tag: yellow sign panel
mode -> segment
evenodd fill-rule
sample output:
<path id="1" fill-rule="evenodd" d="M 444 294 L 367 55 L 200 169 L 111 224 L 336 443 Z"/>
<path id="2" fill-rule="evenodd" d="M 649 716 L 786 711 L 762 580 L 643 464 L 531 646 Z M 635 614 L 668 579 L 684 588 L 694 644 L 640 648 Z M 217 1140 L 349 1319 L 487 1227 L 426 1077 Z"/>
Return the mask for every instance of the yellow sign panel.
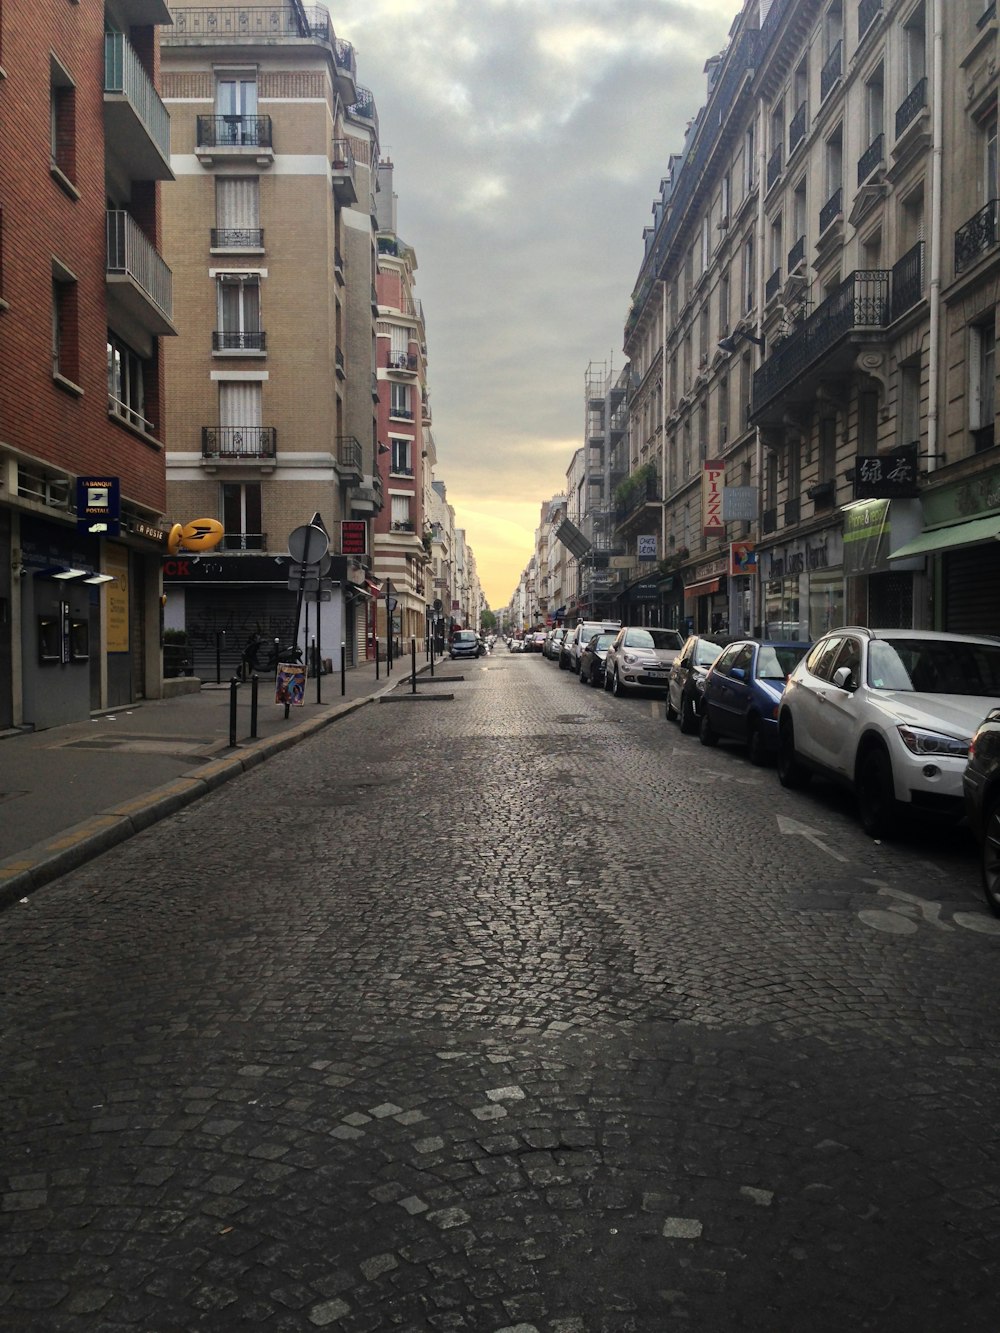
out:
<path id="1" fill-rule="evenodd" d="M 103 572 L 113 575 L 113 580 L 103 585 L 107 639 L 107 652 L 129 652 L 129 558 L 127 549 L 108 544 L 104 553 Z"/>
<path id="2" fill-rule="evenodd" d="M 182 528 L 180 543 L 185 549 L 193 551 L 205 551 L 213 549 L 220 543 L 224 535 L 224 526 L 216 519 L 201 518 L 188 523 Z"/>

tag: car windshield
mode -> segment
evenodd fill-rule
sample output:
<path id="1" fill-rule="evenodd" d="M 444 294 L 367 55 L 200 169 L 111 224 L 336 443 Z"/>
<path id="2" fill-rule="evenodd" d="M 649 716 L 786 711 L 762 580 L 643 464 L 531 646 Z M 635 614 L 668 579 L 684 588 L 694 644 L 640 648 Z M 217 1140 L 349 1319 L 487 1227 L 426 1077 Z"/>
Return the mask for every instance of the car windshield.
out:
<path id="1" fill-rule="evenodd" d="M 868 682 L 872 689 L 973 696 L 1000 696 L 1000 641 L 996 645 L 964 641 L 913 638 L 876 639 L 870 645 L 868 661 Z"/>
<path id="2" fill-rule="evenodd" d="M 623 646 L 639 648 L 649 648 L 661 650 L 679 649 L 682 644 L 679 634 L 673 631 L 659 629 L 635 628 L 627 631 Z"/>
<path id="3" fill-rule="evenodd" d="M 454 637 L 454 641 L 464 643 L 471 642 L 475 642 L 477 637 L 473 631 L 464 631 L 462 632 L 458 632 Z"/>
<path id="4" fill-rule="evenodd" d="M 700 666 L 707 666 L 712 664 L 722 652 L 722 646 L 703 639 L 697 641 L 694 653 L 694 664 Z"/>
<path id="5" fill-rule="evenodd" d="M 599 634 L 593 637 L 588 645 L 588 647 L 595 651 L 606 650 L 614 641 L 616 634 L 613 632 Z"/>
<path id="6" fill-rule="evenodd" d="M 784 680 L 804 656 L 808 648 L 809 644 L 795 645 L 774 645 L 766 644 L 761 646 L 758 657 L 757 674 L 759 678 L 774 680 Z"/>

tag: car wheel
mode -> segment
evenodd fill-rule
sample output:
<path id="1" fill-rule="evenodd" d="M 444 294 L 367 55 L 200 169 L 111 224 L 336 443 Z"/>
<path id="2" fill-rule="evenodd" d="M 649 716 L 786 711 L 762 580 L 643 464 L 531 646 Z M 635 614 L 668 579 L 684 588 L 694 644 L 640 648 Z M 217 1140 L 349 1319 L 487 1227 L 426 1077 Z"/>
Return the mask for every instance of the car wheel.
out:
<path id="1" fill-rule="evenodd" d="M 871 748 L 859 758 L 855 781 L 860 821 L 865 832 L 872 838 L 881 838 L 893 834 L 898 822 L 898 811 L 894 791 L 891 763 L 885 751 L 880 748 Z"/>
<path id="2" fill-rule="evenodd" d="M 702 745 L 711 748 L 716 746 L 719 740 L 719 736 L 712 727 L 706 710 L 701 717 L 699 731 L 699 738 Z"/>
<path id="3" fill-rule="evenodd" d="M 682 696 L 681 707 L 681 730 L 683 734 L 694 735 L 699 729 L 699 720 L 693 696 L 687 694 Z"/>
<path id="4" fill-rule="evenodd" d="M 765 747 L 762 728 L 759 719 L 751 718 L 748 723 L 747 742 L 748 757 L 751 763 L 756 766 L 763 766 L 767 759 L 767 752 Z"/>
<path id="5" fill-rule="evenodd" d="M 611 676 L 608 670 L 606 668 L 605 670 L 602 682 L 602 687 L 605 692 L 609 692 L 611 688 Z"/>
<path id="6" fill-rule="evenodd" d="M 794 731 L 791 719 L 785 718 L 780 725 L 779 736 L 777 766 L 779 780 L 782 786 L 791 790 L 800 790 L 807 786 L 809 781 L 809 774 L 798 759 L 794 744 Z"/>
<path id="7" fill-rule="evenodd" d="M 987 902 L 993 912 L 1000 917 L 1000 796 L 994 796 L 986 811 L 983 826 L 983 835 L 981 859 L 983 888 Z"/>
<path id="8" fill-rule="evenodd" d="M 621 683 L 617 668 L 614 668 L 612 676 L 611 691 L 614 697 L 619 698 L 624 694 L 624 689 Z"/>
<path id="9" fill-rule="evenodd" d="M 585 674 L 582 666 L 579 675 L 579 683 L 583 685 L 588 683 L 588 678 Z"/>
<path id="10" fill-rule="evenodd" d="M 603 682 L 599 674 L 595 674 L 595 672 L 592 668 L 590 675 L 590 683 L 593 688 L 597 688 L 603 685 Z"/>
<path id="11" fill-rule="evenodd" d="M 558 665 L 560 670 L 565 670 L 565 661 L 561 653 L 558 659 Z"/>

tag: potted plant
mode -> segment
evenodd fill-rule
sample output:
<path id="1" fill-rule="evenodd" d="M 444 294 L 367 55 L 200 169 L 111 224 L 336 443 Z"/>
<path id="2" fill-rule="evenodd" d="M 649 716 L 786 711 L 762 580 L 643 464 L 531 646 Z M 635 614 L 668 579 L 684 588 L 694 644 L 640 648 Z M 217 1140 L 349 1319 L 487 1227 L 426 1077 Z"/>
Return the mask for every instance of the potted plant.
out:
<path id="1" fill-rule="evenodd" d="M 186 629 L 167 629 L 163 630 L 163 678 L 171 678 L 193 675 L 193 657 Z"/>

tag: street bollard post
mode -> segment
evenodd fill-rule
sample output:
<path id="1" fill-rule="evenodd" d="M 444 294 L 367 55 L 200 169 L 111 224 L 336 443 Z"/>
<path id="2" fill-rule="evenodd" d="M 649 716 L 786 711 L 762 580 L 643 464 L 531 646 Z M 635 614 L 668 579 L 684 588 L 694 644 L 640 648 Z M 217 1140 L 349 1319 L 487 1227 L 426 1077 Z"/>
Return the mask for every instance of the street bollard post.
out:
<path id="1" fill-rule="evenodd" d="M 216 684 L 221 686 L 221 669 L 222 643 L 225 637 L 225 631 L 216 631 Z"/>
<path id="2" fill-rule="evenodd" d="M 379 681 L 380 677 L 380 665 L 379 642 L 376 634 L 375 643 L 375 657 L 376 681 Z"/>
<path id="3" fill-rule="evenodd" d="M 315 636 L 312 639 L 312 657 L 315 674 L 316 684 L 316 704 L 322 703 L 321 694 L 321 678 L 322 674 L 318 648 Z"/>
<path id="4" fill-rule="evenodd" d="M 411 693 L 416 695 L 417 689 L 416 651 L 416 640 L 415 636 L 411 636 Z"/>
<path id="5" fill-rule="evenodd" d="M 434 650 L 435 644 L 433 634 L 430 638 L 430 674 L 433 679 L 434 676 L 435 659 Z"/>
<path id="6" fill-rule="evenodd" d="M 340 651 L 341 692 L 342 698 L 346 693 L 346 644 L 342 640 Z"/>
<path id="7" fill-rule="evenodd" d="M 229 742 L 230 748 L 235 748 L 237 744 L 237 694 L 240 683 L 238 677 L 232 676 L 230 683 L 229 720 Z"/>
<path id="8" fill-rule="evenodd" d="M 250 739 L 256 739 L 258 732 L 258 677 L 256 673 L 251 674 L 251 702 L 250 735 Z"/>

